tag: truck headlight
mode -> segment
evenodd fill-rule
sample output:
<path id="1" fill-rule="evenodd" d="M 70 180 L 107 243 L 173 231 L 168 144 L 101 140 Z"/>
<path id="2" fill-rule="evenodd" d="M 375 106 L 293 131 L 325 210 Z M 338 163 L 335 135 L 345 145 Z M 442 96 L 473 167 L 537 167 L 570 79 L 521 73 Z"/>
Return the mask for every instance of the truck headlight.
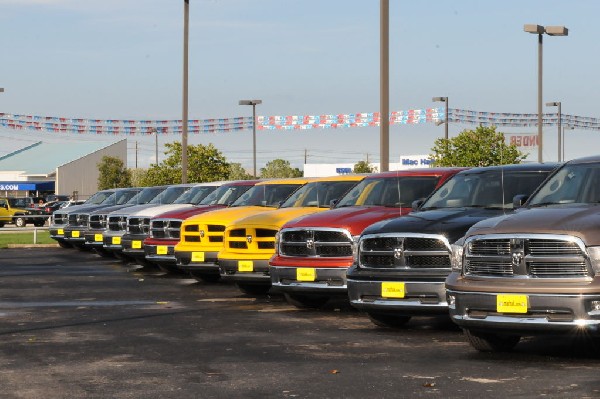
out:
<path id="1" fill-rule="evenodd" d="M 279 248 L 280 236 L 280 231 L 277 231 L 275 235 L 274 244 L 276 256 L 280 254 Z"/>
<path id="2" fill-rule="evenodd" d="M 356 264 L 358 263 L 358 257 L 360 241 L 360 236 L 353 236 L 352 238 L 352 242 L 351 247 L 352 251 L 353 263 Z"/>
<path id="3" fill-rule="evenodd" d="M 463 255 L 464 247 L 461 245 L 455 244 L 451 244 L 451 265 L 452 271 L 461 272 L 462 268 L 463 260 Z"/>
<path id="4" fill-rule="evenodd" d="M 593 270 L 595 274 L 599 274 L 600 272 L 600 246 L 594 246 L 592 247 L 588 247 L 587 249 L 590 259 Z"/>

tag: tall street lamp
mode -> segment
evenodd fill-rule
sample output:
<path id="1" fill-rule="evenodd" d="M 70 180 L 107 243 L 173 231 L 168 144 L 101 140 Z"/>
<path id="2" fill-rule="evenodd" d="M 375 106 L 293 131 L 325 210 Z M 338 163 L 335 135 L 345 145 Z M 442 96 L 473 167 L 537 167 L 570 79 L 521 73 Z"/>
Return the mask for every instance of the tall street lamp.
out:
<path id="1" fill-rule="evenodd" d="M 561 152 L 562 154 L 561 147 L 562 149 L 561 140 L 562 142 L 561 133 L 561 124 L 562 120 L 561 107 L 561 102 L 549 102 L 545 105 L 550 107 L 552 106 L 557 107 L 558 121 L 557 126 L 558 124 L 558 162 L 561 162 Z"/>
<path id="2" fill-rule="evenodd" d="M 568 29 L 563 26 L 542 26 L 534 24 L 524 24 L 524 31 L 533 34 L 538 34 L 538 162 L 542 162 L 543 158 L 542 154 L 543 148 L 542 123 L 542 54 L 543 34 L 545 33 L 551 36 L 568 36 Z"/>
<path id="3" fill-rule="evenodd" d="M 572 126 L 564 125 L 562 128 L 562 156 L 563 162 L 566 158 L 565 157 L 565 136 L 564 138 L 565 133 L 565 129 L 574 130 L 574 127 Z"/>
<path id="4" fill-rule="evenodd" d="M 182 119 L 182 183 L 187 183 L 188 157 L 187 151 L 188 147 L 188 52 L 189 30 L 189 0 L 184 0 L 184 27 L 183 50 L 183 84 Z"/>
<path id="5" fill-rule="evenodd" d="M 380 0 L 380 172 L 384 172 L 389 170 L 389 0 Z"/>
<path id="6" fill-rule="evenodd" d="M 448 97 L 433 97 L 432 100 L 434 102 L 444 102 L 445 104 L 445 121 L 444 119 L 445 127 L 445 139 L 448 140 L 449 136 L 448 117 L 449 119 L 448 110 L 449 112 L 448 101 Z"/>
<path id="7" fill-rule="evenodd" d="M 252 126 L 253 132 L 253 177 L 255 178 L 257 177 L 256 168 L 256 105 L 261 104 L 262 100 L 253 99 L 255 100 L 240 100 L 238 105 L 251 105 L 253 114 L 253 122 Z"/>

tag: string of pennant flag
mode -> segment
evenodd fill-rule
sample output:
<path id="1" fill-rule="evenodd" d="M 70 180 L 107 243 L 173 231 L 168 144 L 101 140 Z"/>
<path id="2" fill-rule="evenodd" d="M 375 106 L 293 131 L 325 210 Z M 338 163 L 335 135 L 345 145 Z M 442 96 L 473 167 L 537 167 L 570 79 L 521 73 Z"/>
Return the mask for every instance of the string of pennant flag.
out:
<path id="1" fill-rule="evenodd" d="M 126 135 L 182 134 L 182 120 L 127 120 L 109 119 L 105 120 L 40 116 L 4 113 L 0 113 L 0 127 L 9 129 L 60 133 Z M 354 128 L 380 125 L 381 117 L 379 112 L 371 113 L 308 115 L 276 116 L 257 116 L 256 121 L 256 130 L 293 130 Z M 505 113 L 484 112 L 460 109 L 448 109 L 448 123 L 472 124 L 487 126 L 526 127 L 537 126 L 537 114 Z M 253 118 L 249 116 L 217 119 L 194 119 L 188 121 L 188 132 L 192 134 L 213 133 L 225 133 L 253 129 Z M 390 124 L 413 124 L 445 122 L 445 108 L 428 108 L 390 112 L 389 117 Z M 561 114 L 561 123 L 577 129 L 600 130 L 600 119 L 573 115 Z M 546 112 L 543 116 L 543 125 L 552 126 L 558 124 L 558 114 Z"/>

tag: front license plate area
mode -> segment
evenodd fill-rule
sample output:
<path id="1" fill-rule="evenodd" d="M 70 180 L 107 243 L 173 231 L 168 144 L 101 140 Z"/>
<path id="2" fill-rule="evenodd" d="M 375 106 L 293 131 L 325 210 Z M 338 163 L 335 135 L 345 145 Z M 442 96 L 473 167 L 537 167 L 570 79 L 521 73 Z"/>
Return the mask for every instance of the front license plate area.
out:
<path id="1" fill-rule="evenodd" d="M 502 313 L 527 313 L 528 305 L 528 299 L 527 295 L 503 294 L 499 294 L 497 297 L 497 312 Z"/>
<path id="2" fill-rule="evenodd" d="M 384 298 L 405 298 L 405 282 L 382 282 L 381 287 L 381 296 Z"/>
<path id="3" fill-rule="evenodd" d="M 205 260 L 205 256 L 204 252 L 192 252 L 191 261 L 194 262 L 204 262 Z"/>
<path id="4" fill-rule="evenodd" d="M 80 236 L 80 232 L 78 231 L 72 231 L 72 237 L 75 238 L 79 238 Z"/>
<path id="5" fill-rule="evenodd" d="M 157 255 L 166 255 L 168 252 L 167 246 L 163 245 L 160 245 L 156 247 L 156 251 Z"/>
<path id="6" fill-rule="evenodd" d="M 133 241 L 132 242 L 132 249 L 141 249 L 142 247 L 142 242 L 139 240 L 135 240 Z"/>
<path id="7" fill-rule="evenodd" d="M 307 281 L 307 282 L 316 280 L 316 269 L 314 268 L 297 268 L 296 271 L 296 279 L 299 281 Z"/>
<path id="8" fill-rule="evenodd" d="M 121 243 L 121 237 L 112 237 L 112 241 L 111 241 L 113 245 L 120 245 Z"/>
<path id="9" fill-rule="evenodd" d="M 95 234 L 94 237 L 94 241 L 97 242 L 102 242 L 103 240 L 103 235 L 101 234 Z"/>
<path id="10" fill-rule="evenodd" d="M 239 262 L 238 260 L 238 271 L 241 272 L 252 272 L 253 270 L 253 261 L 244 260 L 240 260 Z"/>

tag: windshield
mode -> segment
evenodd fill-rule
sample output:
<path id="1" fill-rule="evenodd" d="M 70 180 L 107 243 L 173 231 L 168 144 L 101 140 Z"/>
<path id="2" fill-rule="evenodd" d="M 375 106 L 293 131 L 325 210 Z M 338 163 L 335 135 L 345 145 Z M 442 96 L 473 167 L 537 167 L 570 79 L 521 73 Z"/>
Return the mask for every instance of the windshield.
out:
<path id="1" fill-rule="evenodd" d="M 368 178 L 360 182 L 341 199 L 336 206 L 338 208 L 352 206 L 362 206 L 366 205 L 375 206 L 398 207 L 410 207 L 415 200 L 427 197 L 434 189 L 439 179 L 439 176 L 397 176 L 399 177 L 376 178 Z"/>
<path id="2" fill-rule="evenodd" d="M 190 186 L 171 186 L 162 192 L 150 201 L 149 204 L 171 204 L 184 193 L 190 189 Z"/>
<path id="3" fill-rule="evenodd" d="M 237 199 L 231 206 L 253 206 L 278 207 L 281 202 L 285 201 L 287 197 L 302 185 L 300 182 L 296 184 L 272 184 L 258 185 L 253 187 Z"/>
<path id="4" fill-rule="evenodd" d="M 321 181 L 308 183 L 293 193 L 281 206 L 281 208 L 294 207 L 330 207 L 331 201 L 339 199 L 352 187 L 358 182 L 354 181 Z"/>
<path id="5" fill-rule="evenodd" d="M 86 202 L 85 200 L 85 205 L 98 205 L 103 203 L 108 200 L 109 201 L 110 196 L 114 194 L 114 192 L 112 191 L 102 191 L 96 193 L 90 197 Z M 109 203 L 111 202 L 106 202 Z"/>
<path id="6" fill-rule="evenodd" d="M 167 188 L 163 186 L 157 187 L 149 187 L 145 188 L 141 191 L 135 196 L 130 199 L 127 204 L 132 205 L 136 205 L 147 204 L 159 194 Z"/>
<path id="7" fill-rule="evenodd" d="M 127 203 L 134 197 L 138 194 L 141 189 L 134 189 L 130 190 L 126 190 L 118 191 L 116 194 L 116 205 L 122 205 Z"/>
<path id="8" fill-rule="evenodd" d="M 474 173 L 461 173 L 454 176 L 441 187 L 421 206 L 420 210 L 439 208 L 477 207 L 506 209 L 513 209 L 513 197 L 520 194 L 530 195 L 548 175 L 551 171 L 509 171 L 504 173 L 500 170 L 492 170 Z"/>
<path id="9" fill-rule="evenodd" d="M 534 206 L 569 203 L 579 203 L 596 204 L 600 203 L 600 164 L 578 164 L 570 165 L 566 165 L 550 178 L 530 200 L 529 205 Z"/>
<path id="10" fill-rule="evenodd" d="M 216 190 L 217 186 L 197 186 L 191 188 L 173 202 L 173 203 L 178 204 L 192 204 L 196 205 L 201 203 L 208 195 Z"/>
<path id="11" fill-rule="evenodd" d="M 30 199 L 26 198 L 8 198 L 8 201 L 11 207 L 20 208 L 27 208 L 30 203 Z"/>
<path id="12" fill-rule="evenodd" d="M 230 205 L 253 186 L 251 185 L 237 185 L 235 186 L 222 186 L 215 190 L 206 197 L 199 205 Z"/>

